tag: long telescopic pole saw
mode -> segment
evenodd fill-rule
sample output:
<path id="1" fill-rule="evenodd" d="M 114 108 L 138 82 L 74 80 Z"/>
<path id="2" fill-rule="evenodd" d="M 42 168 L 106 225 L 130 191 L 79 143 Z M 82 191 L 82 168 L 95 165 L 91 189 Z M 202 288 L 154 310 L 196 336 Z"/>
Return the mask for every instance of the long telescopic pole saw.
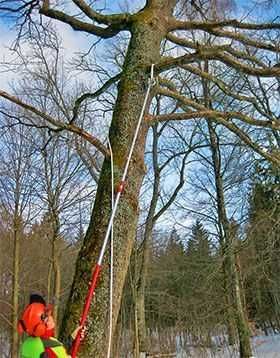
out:
<path id="1" fill-rule="evenodd" d="M 80 346 L 81 340 L 81 332 L 86 322 L 92 299 L 94 295 L 98 280 L 101 270 L 102 263 L 112 227 L 114 219 L 118 206 L 119 201 L 122 193 L 123 192 L 129 166 L 136 142 L 139 132 L 142 120 L 144 116 L 145 111 L 151 88 L 154 84 L 154 64 L 152 64 L 148 86 L 139 118 L 130 149 L 125 166 L 122 177 L 117 189 L 117 192 L 109 222 L 105 236 L 98 260 L 93 271 L 90 285 L 88 291 L 86 299 L 81 317 L 80 322 L 81 329 L 80 329 L 74 342 L 73 342 L 71 354 L 72 358 L 76 358 Z"/>

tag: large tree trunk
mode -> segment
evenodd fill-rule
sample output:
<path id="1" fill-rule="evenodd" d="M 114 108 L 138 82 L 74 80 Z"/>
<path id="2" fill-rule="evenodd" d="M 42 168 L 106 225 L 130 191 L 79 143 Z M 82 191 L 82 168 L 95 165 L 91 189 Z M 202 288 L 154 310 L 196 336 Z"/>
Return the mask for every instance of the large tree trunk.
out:
<path id="1" fill-rule="evenodd" d="M 131 38 L 124 65 L 122 78 L 119 85 L 118 94 L 110 130 L 110 139 L 114 155 L 114 167 L 116 180 L 120 179 L 142 105 L 147 87 L 149 74 L 148 69 L 152 63 L 156 63 L 160 57 L 160 44 L 166 32 L 166 25 L 165 20 L 171 13 L 176 1 L 150 0 L 144 10 L 135 15 L 131 29 Z M 62 334 L 64 338 L 77 326 L 83 306 L 93 266 L 96 262 L 103 240 L 111 210 L 110 193 L 110 160 L 104 159 L 94 206 L 89 227 L 76 264 L 76 273 L 67 307 Z M 123 287 L 133 245 L 138 215 L 138 196 L 145 170 L 143 160 L 147 131 L 147 127 L 143 125 L 141 129 L 129 170 L 127 184 L 119 205 L 114 225 L 115 241 L 115 283 L 113 313 L 113 328 L 115 326 L 119 310 Z M 103 270 L 88 321 L 89 332 L 81 351 L 81 357 L 104 357 L 106 354 L 107 340 L 108 282 L 108 254 L 103 265 Z"/>

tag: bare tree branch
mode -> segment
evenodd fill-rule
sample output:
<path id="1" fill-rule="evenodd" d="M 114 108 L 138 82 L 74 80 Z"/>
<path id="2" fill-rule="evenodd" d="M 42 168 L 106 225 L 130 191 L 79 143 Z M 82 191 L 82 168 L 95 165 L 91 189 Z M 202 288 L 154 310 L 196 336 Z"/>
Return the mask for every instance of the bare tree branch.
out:
<path id="1" fill-rule="evenodd" d="M 211 31 L 211 30 L 223 27 L 232 27 L 236 29 L 255 30 L 263 30 L 276 29 L 280 29 L 280 23 L 262 23 L 258 24 L 254 23 L 249 23 L 241 22 L 235 19 L 224 20 L 220 21 L 209 21 L 211 20 L 205 21 L 181 21 L 174 18 L 170 21 L 170 31 L 175 30 L 198 30 Z"/>
<path id="2" fill-rule="evenodd" d="M 120 31 L 129 29 L 127 22 L 114 23 L 106 28 L 94 25 L 80 20 L 71 15 L 69 15 L 59 10 L 56 10 L 49 7 L 49 2 L 45 0 L 39 12 L 47 17 L 55 19 L 65 23 L 71 26 L 74 30 L 86 32 L 100 37 L 105 39 L 106 38 L 110 38 L 114 36 L 120 32 Z"/>
<path id="3" fill-rule="evenodd" d="M 259 40 L 255 40 L 251 37 L 248 37 L 240 33 L 239 33 L 228 31 L 218 29 L 214 29 L 208 32 L 211 34 L 218 37 L 222 37 L 231 39 L 239 42 L 247 46 L 251 46 L 256 48 L 275 52 L 279 51 L 279 46 L 276 46 L 269 43 L 265 43 L 265 42 Z"/>
<path id="4" fill-rule="evenodd" d="M 88 5 L 85 1 L 81 0 L 72 0 L 75 5 L 79 7 L 79 9 L 83 11 L 83 13 L 87 15 L 90 19 L 95 21 L 101 24 L 112 25 L 119 25 L 122 23 L 128 23 L 130 20 L 131 15 L 127 13 L 125 13 L 106 15 L 102 14 L 96 11 L 92 8 L 92 5 Z"/>
<path id="5" fill-rule="evenodd" d="M 268 128 L 276 130 L 280 130 L 280 121 L 275 119 L 273 120 L 263 120 L 257 119 L 243 113 L 235 111 L 219 111 L 210 109 L 201 104 L 198 103 L 184 96 L 173 90 L 164 89 L 158 86 L 157 93 L 173 98 L 184 104 L 188 106 L 196 109 L 205 116 L 210 118 L 211 117 L 223 118 L 225 120 L 234 119 L 238 119 L 249 125 L 261 127 Z M 173 113 L 172 116 L 180 116 L 182 113 Z M 200 115 L 195 116 L 200 118 Z M 169 114 L 165 115 L 168 116 Z"/>
<path id="6" fill-rule="evenodd" d="M 177 66 L 179 66 L 197 61 L 213 60 L 217 60 L 224 63 L 226 65 L 244 73 L 255 76 L 268 77 L 280 76 L 280 68 L 276 67 L 269 67 L 265 66 L 261 68 L 258 68 L 250 66 L 245 63 L 239 61 L 234 57 L 227 54 L 224 51 L 218 50 L 214 47 L 202 47 L 197 51 L 193 53 L 180 56 L 176 58 L 172 57 L 165 57 L 157 64 L 156 69 L 159 73 L 160 72 L 171 69 Z"/>
<path id="7" fill-rule="evenodd" d="M 5 92 L 0 90 L 0 96 L 17 105 L 33 113 L 52 125 L 57 129 L 63 130 L 67 130 L 78 135 L 89 142 L 94 146 L 102 153 L 106 156 L 111 156 L 108 150 L 101 141 L 83 129 L 73 124 L 68 124 L 55 119 L 47 114 L 30 105 L 25 103 L 16 97 L 9 94 Z"/>
<path id="8" fill-rule="evenodd" d="M 265 110 L 261 108 L 256 99 L 256 97 L 252 96 L 241 95 L 241 94 L 234 92 L 234 89 L 229 87 L 228 84 L 223 81 L 224 80 L 219 79 L 212 74 L 202 70 L 197 67 L 190 65 L 186 64 L 188 65 L 184 65 L 180 66 L 181 68 L 186 70 L 206 80 L 208 80 L 214 83 L 222 92 L 231 97 L 239 101 L 245 101 L 251 103 L 258 112 L 263 116 L 269 119 L 270 121 L 274 114 L 265 112 Z"/>
<path id="9" fill-rule="evenodd" d="M 168 89 L 158 88 L 157 93 L 174 99 L 185 106 L 191 107 L 197 110 L 184 113 L 178 113 L 162 115 L 151 117 L 151 124 L 155 121 L 180 120 L 184 120 L 198 118 L 205 118 L 210 119 L 218 123 L 223 125 L 236 135 L 251 148 L 263 157 L 279 166 L 280 164 L 280 157 L 276 154 L 271 154 L 262 149 L 255 141 L 254 143 L 249 136 L 235 124 L 229 121 L 229 119 L 236 118 L 248 124 L 257 126 L 273 128 L 274 129 L 280 130 L 280 123 L 275 121 L 264 121 L 258 120 L 238 112 L 223 112 L 210 110 L 203 106 L 174 91 Z"/>
<path id="10" fill-rule="evenodd" d="M 216 52 L 223 51 L 227 52 L 233 56 L 240 59 L 247 60 L 251 62 L 256 64 L 261 67 L 265 67 L 267 65 L 266 64 L 259 60 L 257 57 L 250 54 L 246 51 L 236 50 L 238 49 L 233 48 L 232 44 L 213 45 L 207 45 L 202 43 L 186 40 L 188 39 L 182 38 L 181 38 L 172 34 L 168 34 L 167 37 L 168 40 L 177 45 L 197 50 L 198 52 L 203 47 L 204 52 L 205 51 L 212 51 Z M 276 51 L 280 50 L 280 48 L 275 48 L 275 52 Z"/>
<path id="11" fill-rule="evenodd" d="M 108 88 L 119 80 L 121 76 L 121 73 L 120 73 L 112 77 L 107 81 L 103 84 L 103 86 L 93 93 L 86 93 L 76 99 L 73 110 L 73 115 L 71 120 L 70 123 L 74 122 L 78 115 L 78 112 L 81 105 L 83 101 L 89 98 L 95 98 L 99 96 L 107 90 Z"/>

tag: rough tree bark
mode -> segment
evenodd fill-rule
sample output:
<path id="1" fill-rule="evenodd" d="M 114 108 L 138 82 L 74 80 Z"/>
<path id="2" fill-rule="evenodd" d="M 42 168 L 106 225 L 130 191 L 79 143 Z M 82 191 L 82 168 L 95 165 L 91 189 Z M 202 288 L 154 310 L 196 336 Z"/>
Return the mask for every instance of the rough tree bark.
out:
<path id="1" fill-rule="evenodd" d="M 148 1 L 145 9 L 134 16 L 131 26 L 131 38 L 127 53 L 119 86 L 117 99 L 110 130 L 110 139 L 114 155 L 114 166 L 116 181 L 120 179 L 135 128 L 136 122 L 139 116 L 147 87 L 150 65 L 160 60 L 160 45 L 168 30 L 166 19 L 171 14 L 176 1 L 158 1 Z M 72 287 L 62 330 L 64 338 L 77 325 L 87 290 L 93 263 L 95 263 L 103 240 L 111 209 L 110 196 L 110 161 L 105 159 L 101 172 L 95 202 L 89 227 L 77 261 L 75 279 Z M 115 280 L 113 326 L 115 326 L 120 304 L 124 282 L 134 241 L 138 214 L 138 196 L 143 177 L 145 173 L 143 157 L 147 132 L 147 126 L 143 125 L 141 129 L 136 148 L 128 174 L 129 179 L 119 206 L 115 222 L 114 232 L 116 237 L 115 260 Z M 103 357 L 106 353 L 106 330 L 108 291 L 108 276 L 106 272 L 108 268 L 108 263 L 106 259 L 103 269 L 93 308 L 88 322 L 89 332 L 87 339 L 87 344 L 83 345 L 81 353 L 82 357 Z"/>

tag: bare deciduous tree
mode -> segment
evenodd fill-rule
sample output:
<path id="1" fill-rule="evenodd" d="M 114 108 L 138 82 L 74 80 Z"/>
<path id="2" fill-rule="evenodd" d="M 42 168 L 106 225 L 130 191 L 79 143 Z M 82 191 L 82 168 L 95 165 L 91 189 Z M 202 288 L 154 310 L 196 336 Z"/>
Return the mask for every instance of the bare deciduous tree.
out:
<path id="1" fill-rule="evenodd" d="M 241 100 L 248 106 L 254 107 L 254 100 L 246 95 L 233 90 L 219 75 L 211 75 L 200 69 L 196 64 L 202 61 L 217 62 L 222 64 L 224 69 L 230 69 L 241 76 L 252 76 L 272 79 L 280 75 L 279 67 L 275 66 L 275 55 L 279 50 L 278 46 L 265 38 L 265 34 L 280 30 L 280 24 L 275 22 L 253 23 L 230 18 L 214 20 L 208 16 L 202 3 L 197 9 L 197 1 L 191 2 L 187 5 L 197 16 L 190 16 L 180 10 L 181 2 L 174 0 L 147 0 L 143 9 L 133 14 L 129 13 L 105 14 L 96 10 L 95 4 L 89 5 L 83 0 L 74 0 L 73 4 L 79 13 L 63 10 L 63 6 L 50 4 L 48 0 L 40 2 L 15 2 L 11 10 L 10 0 L 1 0 L 0 9 L 5 10 L 9 8 L 15 15 L 19 15 L 21 30 L 28 21 L 36 21 L 32 14 L 40 13 L 43 18 L 50 18 L 67 24 L 77 31 L 82 31 L 101 39 L 113 38 L 123 31 L 128 31 L 131 35 L 119 81 L 118 94 L 110 128 L 110 135 L 115 161 L 116 181 L 120 178 L 137 120 L 141 111 L 151 64 L 155 64 L 155 71 L 160 77 L 154 92 L 174 100 L 178 105 L 178 112 L 148 117 L 140 132 L 129 173 L 129 180 L 118 211 L 115 223 L 116 233 L 118 237 L 116 261 L 116 286 L 114 312 L 114 327 L 117 318 L 126 273 L 133 244 L 138 214 L 138 196 L 145 170 L 143 163 L 144 150 L 149 125 L 159 121 L 209 118 L 225 127 L 260 155 L 279 166 L 279 153 L 269 151 L 267 147 L 253 138 L 240 124 L 245 123 L 251 128 L 256 128 L 260 130 L 279 131 L 279 119 L 272 113 L 267 119 L 255 106 L 256 114 L 248 113 L 244 108 L 239 111 L 218 109 L 214 110 L 203 104 L 199 98 L 191 99 L 180 89 L 180 85 L 169 80 L 167 73 L 174 70 L 193 73 L 201 78 L 205 78 L 220 90 L 224 95 Z M 89 227 L 76 266 L 76 273 L 64 320 L 64 338 L 76 326 L 84 300 L 92 266 L 96 261 L 106 229 L 110 212 L 110 163 L 107 149 L 100 140 L 79 126 L 73 121 L 63 121 L 48 114 L 16 96 L 0 91 L 2 97 L 17 104 L 50 125 L 60 130 L 67 130 L 84 138 L 104 154 L 105 158 L 101 173 L 95 202 Z M 105 344 L 106 312 L 104 305 L 108 298 L 107 291 L 108 283 L 107 276 L 103 275 L 100 281 L 100 288 L 95 299 L 95 311 L 91 313 L 89 321 L 89 333 L 84 345 L 83 353 L 89 355 L 103 356 Z M 178 55 L 170 50 L 170 56 L 161 56 L 161 45 L 164 40 L 181 48 Z M 210 45 L 201 41 L 201 32 L 215 36 L 216 41 Z M 79 99 L 73 109 L 75 114 L 81 102 L 87 96 Z M 194 41 L 187 35 L 194 31 L 197 35 Z M 117 78 L 111 78 L 102 88 L 106 88 Z M 105 269 L 108 265 L 106 260 Z M 268 57 L 263 56 L 265 52 Z"/>
<path id="2" fill-rule="evenodd" d="M 32 133 L 25 127 L 17 128 L 17 132 L 12 128 L 12 124 L 10 118 L 3 118 L 1 123 L 3 134 L 2 138 L 0 180 L 0 194 L 1 206 L 10 217 L 10 227 L 8 229 L 13 248 L 11 271 L 12 287 L 10 287 L 12 299 L 11 320 L 12 335 L 11 350 L 11 355 L 15 357 L 18 353 L 18 338 L 17 325 L 19 313 L 20 273 L 21 268 L 20 255 L 20 248 L 24 233 L 24 227 L 30 222 L 32 213 L 33 192 L 36 187 L 36 181 L 33 174 L 32 162 L 34 161 L 34 149 L 31 143 Z"/>

